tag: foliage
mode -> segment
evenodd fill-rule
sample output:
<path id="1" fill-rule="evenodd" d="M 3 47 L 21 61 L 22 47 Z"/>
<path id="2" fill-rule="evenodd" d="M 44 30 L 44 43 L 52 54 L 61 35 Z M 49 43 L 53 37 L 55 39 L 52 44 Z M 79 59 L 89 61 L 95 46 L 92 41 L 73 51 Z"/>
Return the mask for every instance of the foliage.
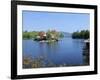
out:
<path id="1" fill-rule="evenodd" d="M 64 37 L 63 33 L 59 33 L 59 37 L 62 38 Z"/>
<path id="2" fill-rule="evenodd" d="M 49 31 L 51 30 L 49 30 L 46 32 L 47 38 L 47 39 L 51 40 L 49 39 L 58 39 L 59 37 L 59 32 L 58 32 L 54 30 Z"/>
<path id="3" fill-rule="evenodd" d="M 35 38 L 38 34 L 38 32 L 34 31 L 29 32 L 25 31 L 24 33 L 23 31 L 23 38 L 26 39 L 30 39 Z"/>
<path id="4" fill-rule="evenodd" d="M 74 32 L 73 31 L 72 38 L 78 38 L 81 39 L 79 38 L 84 39 L 88 39 L 89 37 L 89 30 L 82 30 L 79 32 L 80 31 Z"/>
<path id="5" fill-rule="evenodd" d="M 64 37 L 62 33 L 61 35 L 61 33 L 56 31 L 57 30 L 48 30 L 47 32 L 41 31 L 29 31 L 31 32 L 25 31 L 23 33 L 23 39 L 33 39 L 33 37 L 36 41 L 38 38 L 44 39 L 45 36 L 45 39 L 50 40 L 55 39 L 56 41 L 59 37 L 60 38 Z"/>

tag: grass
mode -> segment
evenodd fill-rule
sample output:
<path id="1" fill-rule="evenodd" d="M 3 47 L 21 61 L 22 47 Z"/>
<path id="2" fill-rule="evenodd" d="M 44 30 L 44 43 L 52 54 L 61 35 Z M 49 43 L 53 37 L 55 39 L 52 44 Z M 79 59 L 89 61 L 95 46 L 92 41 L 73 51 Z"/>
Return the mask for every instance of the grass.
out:
<path id="1" fill-rule="evenodd" d="M 45 58 L 44 58 L 41 56 L 38 57 L 33 59 L 30 57 L 24 57 L 23 60 L 23 67 L 24 69 L 33 68 L 39 68 L 52 67 L 63 67 L 76 66 L 81 66 L 89 64 L 88 63 L 88 61 L 86 61 L 87 60 L 85 56 L 85 60 L 84 58 L 85 64 L 81 64 L 77 65 L 73 64 L 68 64 L 64 63 L 60 64 L 59 65 L 52 62 L 53 61 L 47 60 L 45 63 Z"/>

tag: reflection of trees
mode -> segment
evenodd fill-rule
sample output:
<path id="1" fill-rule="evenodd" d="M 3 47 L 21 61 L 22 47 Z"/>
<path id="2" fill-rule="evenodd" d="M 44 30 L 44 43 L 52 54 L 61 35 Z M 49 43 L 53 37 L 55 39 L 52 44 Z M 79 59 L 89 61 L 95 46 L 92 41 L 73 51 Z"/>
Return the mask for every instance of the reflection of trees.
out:
<path id="1" fill-rule="evenodd" d="M 57 50 L 58 44 L 58 42 L 53 42 L 51 43 L 47 43 L 47 47 L 46 45 L 47 49 L 48 54 L 49 52 L 53 54 L 55 54 Z"/>
<path id="2" fill-rule="evenodd" d="M 41 51 L 40 49 L 41 52 L 41 55 L 39 55 L 43 57 L 42 62 L 43 60 L 43 64 L 44 66 L 42 67 L 53 67 L 57 65 L 51 60 L 50 60 L 49 56 L 53 54 L 54 54 L 54 53 L 56 50 L 57 46 L 57 42 L 54 42 L 50 43 L 41 43 L 40 46 Z"/>
<path id="3" fill-rule="evenodd" d="M 83 50 L 83 57 L 84 65 L 89 65 L 89 55 L 90 57 L 89 50 L 89 42 L 87 42 Z"/>

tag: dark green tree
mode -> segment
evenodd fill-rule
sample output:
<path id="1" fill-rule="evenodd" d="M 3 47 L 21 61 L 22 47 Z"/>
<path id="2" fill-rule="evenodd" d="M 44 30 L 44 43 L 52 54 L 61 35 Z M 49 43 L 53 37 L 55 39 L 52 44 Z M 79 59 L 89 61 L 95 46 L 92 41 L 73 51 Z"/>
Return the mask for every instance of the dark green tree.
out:
<path id="1" fill-rule="evenodd" d="M 89 37 L 89 30 L 81 30 L 80 32 L 78 31 L 72 33 L 72 38 L 73 38 L 76 39 L 74 38 L 83 39 L 88 39 Z"/>

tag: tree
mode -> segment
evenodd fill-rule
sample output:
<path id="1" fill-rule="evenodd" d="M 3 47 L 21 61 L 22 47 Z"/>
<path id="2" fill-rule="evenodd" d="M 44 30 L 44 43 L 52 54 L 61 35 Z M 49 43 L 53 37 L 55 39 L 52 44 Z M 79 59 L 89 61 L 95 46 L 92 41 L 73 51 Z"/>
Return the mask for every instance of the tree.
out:
<path id="1" fill-rule="evenodd" d="M 79 32 L 80 31 L 74 32 L 72 34 L 72 38 L 77 38 L 84 39 L 88 39 L 89 37 L 89 30 L 82 30 Z"/>
<path id="2" fill-rule="evenodd" d="M 50 39 L 48 40 L 53 39 L 57 40 L 59 37 L 59 33 L 55 30 L 50 30 L 52 31 L 48 30 L 46 34 L 47 34 L 47 39 Z"/>
<path id="3" fill-rule="evenodd" d="M 63 33 L 59 33 L 59 37 L 62 38 L 64 37 Z"/>

